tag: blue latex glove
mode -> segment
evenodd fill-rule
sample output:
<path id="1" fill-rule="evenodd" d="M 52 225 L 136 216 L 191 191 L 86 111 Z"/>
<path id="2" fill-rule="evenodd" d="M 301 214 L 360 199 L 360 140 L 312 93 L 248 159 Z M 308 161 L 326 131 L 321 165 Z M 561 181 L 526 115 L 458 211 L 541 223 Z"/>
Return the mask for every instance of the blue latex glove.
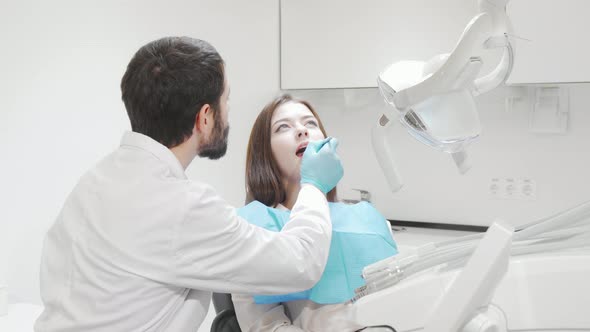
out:
<path id="1" fill-rule="evenodd" d="M 334 188 L 343 176 L 343 170 L 340 158 L 336 153 L 336 149 L 338 145 L 338 140 L 331 137 L 322 140 L 310 142 L 306 148 L 302 159 L 300 171 L 301 177 L 301 184 L 308 183 L 314 185 L 325 194 Z"/>

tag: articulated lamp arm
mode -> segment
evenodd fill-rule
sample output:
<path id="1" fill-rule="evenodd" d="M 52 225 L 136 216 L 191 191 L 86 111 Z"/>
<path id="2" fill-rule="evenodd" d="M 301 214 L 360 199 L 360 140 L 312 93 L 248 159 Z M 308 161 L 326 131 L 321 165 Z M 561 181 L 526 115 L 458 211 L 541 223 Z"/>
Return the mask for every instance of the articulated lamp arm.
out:
<path id="1" fill-rule="evenodd" d="M 388 181 L 391 191 L 396 192 L 404 185 L 396 166 L 387 136 L 394 126 L 393 121 L 398 119 L 414 137 L 426 144 L 451 154 L 460 173 L 465 173 L 470 167 L 465 150 L 469 143 L 478 137 L 480 132 L 480 124 L 473 97 L 491 90 L 504 83 L 511 72 L 514 58 L 514 51 L 508 39 L 511 29 L 506 12 L 507 0 L 479 0 L 480 12 L 469 22 L 457 44 L 450 54 L 437 56 L 428 62 L 412 61 L 400 61 L 389 66 L 378 76 L 378 84 L 385 101 L 400 113 L 389 112 L 380 116 L 372 131 L 372 144 L 377 159 Z M 504 47 L 502 58 L 494 70 L 482 77 L 478 77 L 483 61 L 480 55 L 485 49 Z"/>
<path id="2" fill-rule="evenodd" d="M 375 155 L 388 183 L 389 187 L 392 192 L 397 192 L 402 188 L 403 183 L 394 161 L 395 159 L 391 147 L 390 141 L 387 134 L 395 124 L 393 121 L 384 114 L 383 113 L 372 129 L 371 136 L 372 144 Z"/>

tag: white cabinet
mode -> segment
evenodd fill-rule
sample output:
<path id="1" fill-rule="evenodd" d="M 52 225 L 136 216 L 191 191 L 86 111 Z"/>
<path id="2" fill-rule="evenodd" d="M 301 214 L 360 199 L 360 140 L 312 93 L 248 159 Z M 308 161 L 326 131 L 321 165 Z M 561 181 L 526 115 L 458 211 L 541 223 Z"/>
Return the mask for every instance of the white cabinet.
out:
<path id="1" fill-rule="evenodd" d="M 376 87 L 376 77 L 388 64 L 400 60 L 427 60 L 435 55 L 451 51 L 468 22 L 472 19 L 477 10 L 477 0 L 281 0 L 280 32 L 281 42 L 281 89 L 357 88 L 362 87 Z"/>
<path id="2" fill-rule="evenodd" d="M 280 12 L 281 89 L 308 89 L 376 87 L 376 77 L 388 64 L 400 60 L 427 60 L 433 56 L 451 51 L 468 23 L 478 13 L 477 0 L 281 0 Z M 508 13 L 512 20 L 516 35 L 531 40 L 516 39 L 516 59 L 513 71 L 508 84 L 573 82 L 590 81 L 590 47 L 585 40 L 590 27 L 584 17 L 590 13 L 590 0 L 512 0 L 508 5 Z"/>
<path id="3" fill-rule="evenodd" d="M 587 36 L 590 30 L 590 22 L 588 18 L 590 11 L 590 1 L 586 0 L 511 0 L 506 8 L 513 25 L 516 54 L 514 69 L 508 81 L 509 84 L 552 83 L 590 82 L 590 44 Z"/>

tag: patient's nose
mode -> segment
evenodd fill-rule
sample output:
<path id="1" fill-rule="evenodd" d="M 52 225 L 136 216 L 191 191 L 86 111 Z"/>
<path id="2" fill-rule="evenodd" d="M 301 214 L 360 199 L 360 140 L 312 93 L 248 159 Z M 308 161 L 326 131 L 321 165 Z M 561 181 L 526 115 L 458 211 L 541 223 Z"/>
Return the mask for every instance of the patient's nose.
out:
<path id="1" fill-rule="evenodd" d="M 299 137 L 299 138 L 303 136 L 308 137 L 308 130 L 306 126 L 298 125 L 297 130 L 297 137 Z"/>

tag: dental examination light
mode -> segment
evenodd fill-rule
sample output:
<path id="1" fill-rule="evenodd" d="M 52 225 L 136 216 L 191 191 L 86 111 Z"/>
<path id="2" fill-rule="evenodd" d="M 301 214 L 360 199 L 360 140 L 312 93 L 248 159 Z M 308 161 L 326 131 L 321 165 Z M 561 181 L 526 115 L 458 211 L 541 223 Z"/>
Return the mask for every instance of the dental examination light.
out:
<path id="1" fill-rule="evenodd" d="M 395 192 L 402 188 L 403 183 L 396 167 L 387 134 L 393 127 L 394 120 L 398 119 L 411 135 L 423 143 L 450 154 L 461 174 L 467 172 L 470 167 L 466 151 L 469 144 L 480 135 L 481 125 L 473 97 L 493 89 L 506 81 L 512 69 L 514 53 L 508 38 L 510 26 L 506 11 L 506 5 L 509 0 L 478 0 L 480 12 L 469 22 L 454 49 L 450 54 L 437 55 L 428 61 L 399 61 L 388 66 L 378 77 L 378 86 L 386 102 L 395 109 L 380 116 L 372 131 L 372 144 L 378 161 L 386 177 L 391 190 Z M 480 55 L 485 51 L 493 48 L 505 48 L 499 63 L 488 75 L 479 77 L 483 61 Z"/>

